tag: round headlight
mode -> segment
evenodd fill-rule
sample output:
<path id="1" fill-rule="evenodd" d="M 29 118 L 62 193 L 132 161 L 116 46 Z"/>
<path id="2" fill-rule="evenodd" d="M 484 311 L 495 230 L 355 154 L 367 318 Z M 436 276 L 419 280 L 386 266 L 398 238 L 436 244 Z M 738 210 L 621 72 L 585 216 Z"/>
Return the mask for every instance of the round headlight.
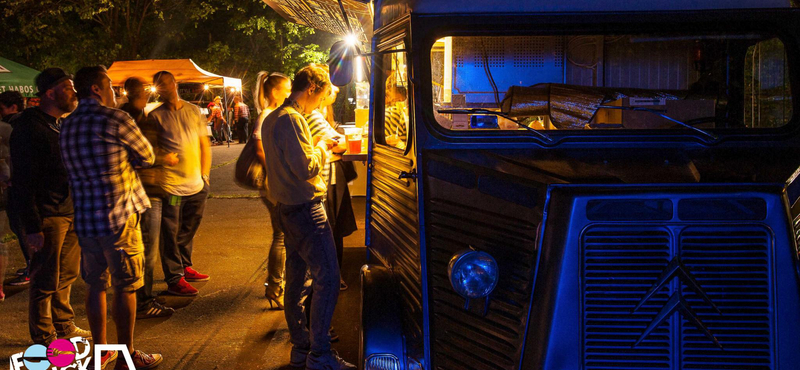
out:
<path id="1" fill-rule="evenodd" d="M 499 275 L 499 271 L 497 263 L 493 257 L 487 253 L 473 250 L 464 250 L 454 255 L 451 259 L 448 266 L 448 274 L 453 290 L 466 299 L 476 299 L 486 297 L 493 291 L 497 284 Z"/>

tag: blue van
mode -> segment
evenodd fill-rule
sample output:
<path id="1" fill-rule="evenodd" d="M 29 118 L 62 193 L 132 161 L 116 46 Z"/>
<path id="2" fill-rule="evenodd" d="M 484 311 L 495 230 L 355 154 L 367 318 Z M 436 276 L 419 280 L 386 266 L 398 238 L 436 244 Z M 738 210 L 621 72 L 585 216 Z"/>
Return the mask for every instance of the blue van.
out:
<path id="1" fill-rule="evenodd" d="M 494 1 L 390 0 L 375 2 L 370 70 L 372 91 L 368 169 L 367 232 L 368 265 L 362 267 L 362 330 L 360 366 L 364 369 L 489 370 L 712 369 L 771 370 L 800 369 L 800 295 L 797 240 L 800 235 L 800 121 L 800 105 L 800 10 L 794 0 L 624 0 Z M 335 60 L 337 67 L 348 66 L 347 57 Z"/>

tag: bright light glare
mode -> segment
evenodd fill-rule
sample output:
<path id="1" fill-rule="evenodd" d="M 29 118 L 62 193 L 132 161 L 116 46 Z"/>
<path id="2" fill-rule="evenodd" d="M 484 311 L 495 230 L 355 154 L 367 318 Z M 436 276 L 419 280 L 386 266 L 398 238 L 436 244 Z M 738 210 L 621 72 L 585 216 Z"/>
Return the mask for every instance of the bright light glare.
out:
<path id="1" fill-rule="evenodd" d="M 345 41 L 346 41 L 348 45 L 356 45 L 358 42 L 358 37 L 354 34 L 350 34 L 346 36 L 345 37 Z"/>
<path id="2" fill-rule="evenodd" d="M 126 96 L 127 95 L 127 91 L 124 90 L 123 89 L 122 94 Z"/>
<path id="3" fill-rule="evenodd" d="M 150 89 L 151 92 L 154 93 L 156 92 L 156 88 L 155 86 L 151 86 Z"/>
<path id="4" fill-rule="evenodd" d="M 204 90 L 208 90 L 209 89 L 209 85 L 208 84 L 204 84 Z"/>
<path id="5" fill-rule="evenodd" d="M 362 81 L 364 72 L 363 71 L 363 58 L 361 57 L 356 57 L 355 60 L 355 69 L 356 81 L 358 82 Z"/>

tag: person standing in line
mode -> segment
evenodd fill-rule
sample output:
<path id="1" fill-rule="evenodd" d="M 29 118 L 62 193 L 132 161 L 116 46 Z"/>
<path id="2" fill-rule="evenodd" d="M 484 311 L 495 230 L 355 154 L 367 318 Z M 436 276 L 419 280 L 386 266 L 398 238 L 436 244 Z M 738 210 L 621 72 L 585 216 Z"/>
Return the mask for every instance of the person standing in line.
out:
<path id="1" fill-rule="evenodd" d="M 145 88 L 145 81 L 137 77 L 132 77 L 125 81 L 124 86 L 128 100 L 119 108 L 131 116 L 145 137 L 151 144 L 156 155 L 156 165 L 150 168 L 139 168 L 137 172 L 149 200 L 151 207 L 142 213 L 141 222 L 141 230 L 144 247 L 144 285 L 136 291 L 137 299 L 137 306 L 136 319 L 142 319 L 171 316 L 175 312 L 173 308 L 165 306 L 156 301 L 156 296 L 153 292 L 153 276 L 158 258 L 161 227 L 162 199 L 165 194 L 157 182 L 161 175 L 161 165 L 171 166 L 178 163 L 177 153 L 165 153 L 158 148 L 158 127 L 154 122 L 147 119 L 144 109 L 149 96 Z"/>
<path id="2" fill-rule="evenodd" d="M 24 97 L 17 91 L 10 90 L 0 93 L 0 120 L 8 123 L 24 109 Z"/>
<path id="3" fill-rule="evenodd" d="M 8 205 L 12 195 L 10 186 L 11 182 L 11 176 L 10 172 L 12 165 L 10 155 L 10 137 L 13 130 L 13 126 L 15 120 L 24 108 L 24 98 L 18 91 L 7 91 L 0 94 L 0 149 L 0 158 L 4 163 L 0 162 L 0 176 L 5 177 L 0 185 L 0 189 L 6 202 L 6 220 L 2 223 L 8 223 L 10 227 L 10 231 L 16 235 L 21 234 L 19 228 L 20 226 L 13 211 Z M 25 261 L 25 267 L 16 271 L 17 277 L 8 283 L 10 286 L 17 286 L 28 285 L 30 280 L 28 272 L 30 261 L 29 251 L 25 244 L 24 238 L 17 237 L 17 239 Z M 3 267 L 2 271 L 4 274 L 5 270 Z M 6 235 L 0 235 L 1 238 Z"/>
<path id="4" fill-rule="evenodd" d="M 240 96 L 236 95 L 234 98 L 234 121 L 236 125 L 237 134 L 239 143 L 246 143 L 248 138 L 248 129 L 250 117 L 249 108 L 242 100 Z"/>
<path id="5" fill-rule="evenodd" d="M 59 140 L 61 129 L 61 117 L 75 109 L 77 101 L 71 76 L 59 68 L 47 68 L 35 78 L 41 103 L 38 107 L 26 109 L 15 121 L 15 127 L 10 138 L 10 148 L 12 161 L 13 195 L 11 206 L 19 222 L 20 239 L 24 239 L 31 252 L 30 271 L 31 286 L 29 300 L 29 326 L 31 338 L 36 344 L 48 344 L 57 338 L 91 337 L 91 333 L 76 326 L 74 322 L 74 311 L 70 303 L 71 288 L 79 273 L 80 259 L 80 249 L 74 223 L 74 213 L 67 173 L 60 151 Z"/>
<path id="6" fill-rule="evenodd" d="M 9 142 L 11 133 L 14 130 L 9 122 L 15 118 L 24 107 L 24 101 L 22 95 L 16 91 L 7 91 L 0 94 L 0 238 L 5 238 L 11 229 L 9 223 L 7 206 L 8 202 L 8 188 L 11 176 L 10 169 L 11 162 Z M 20 244 L 26 264 L 26 267 L 17 271 L 17 277 L 12 281 L 12 285 L 24 285 L 29 283 L 27 271 L 29 260 L 27 250 L 22 242 Z M 0 277 L 4 277 L 8 261 L 8 255 L 6 243 L 0 241 Z M 5 297 L 3 289 L 3 282 L 0 280 L 0 302 L 4 301 Z"/>
<path id="7" fill-rule="evenodd" d="M 273 238 L 268 252 L 267 275 L 265 283 L 265 296 L 273 308 L 273 303 L 280 309 L 284 308 L 284 296 L 283 279 L 286 256 L 284 241 L 284 234 L 279 222 L 279 217 L 276 212 L 276 206 L 268 198 L 268 188 L 260 190 L 261 199 L 267 208 L 270 216 L 270 221 L 273 232 Z M 264 154 L 261 133 L 263 120 L 272 112 L 280 106 L 291 93 L 291 80 L 286 76 L 280 73 L 273 73 L 269 74 L 262 72 L 259 76 L 259 81 L 255 95 L 257 100 L 261 100 L 258 107 L 264 107 L 256 121 L 251 140 L 255 140 L 257 155 L 263 166 L 267 166 Z"/>
<path id="8" fill-rule="evenodd" d="M 221 99 L 218 95 L 210 105 L 209 103 L 209 114 L 206 121 L 212 123 L 212 130 L 216 138 L 216 142 L 221 143 L 230 140 L 230 134 L 226 126 L 227 123 L 224 117 L 224 113 L 222 109 Z"/>
<path id="9" fill-rule="evenodd" d="M 82 260 L 81 273 L 88 286 L 86 308 L 95 344 L 107 344 L 106 331 L 107 306 L 106 289 L 113 287 L 112 316 L 117 330 L 117 343 L 126 345 L 137 370 L 155 368 L 163 360 L 160 354 L 148 354 L 133 348 L 136 301 L 135 291 L 143 285 L 144 248 L 140 230 L 141 213 L 151 206 L 134 168 L 152 166 L 155 160 L 152 148 L 129 114 L 116 108 L 115 94 L 105 66 L 82 67 L 76 74 L 75 83 L 80 102 L 78 108 L 65 120 L 60 140 L 62 153 L 74 195 L 76 212 L 76 230 L 80 239 Z M 101 359 L 101 369 L 118 356 L 115 351 L 104 354 Z M 116 369 L 128 369 L 125 361 L 117 361 Z"/>
<path id="10" fill-rule="evenodd" d="M 343 260 L 344 237 L 357 230 L 356 220 L 352 207 L 350 194 L 344 167 L 345 165 L 338 156 L 329 156 L 321 175 L 327 187 L 327 192 L 324 199 L 327 215 L 333 231 L 338 263 L 341 271 Z M 340 144 L 345 144 L 345 137 L 334 130 L 333 126 L 325 117 L 322 112 L 332 112 L 339 89 L 333 85 L 330 95 L 323 100 L 320 107 L 309 114 L 305 116 L 312 136 L 318 136 L 336 138 Z M 337 154 L 343 153 L 347 147 L 338 144 L 333 151 Z M 343 278 L 340 277 L 340 290 L 346 290 L 348 287 Z"/>
<path id="11" fill-rule="evenodd" d="M 262 129 L 263 146 L 266 159 L 266 176 L 269 188 L 269 199 L 275 202 L 281 226 L 284 232 L 287 256 L 286 269 L 285 313 L 291 339 L 290 365 L 297 367 L 305 365 L 308 370 L 333 369 L 357 369 L 354 365 L 346 362 L 331 348 L 329 329 L 339 293 L 339 272 L 332 232 L 322 204 L 322 198 L 326 190 L 325 184 L 319 175 L 336 141 L 311 136 L 304 114 L 311 113 L 330 92 L 330 80 L 326 71 L 318 67 L 309 66 L 300 70 L 295 76 L 290 97 L 276 110 L 266 117 Z M 314 292 L 311 307 L 310 331 L 306 326 L 306 317 L 303 311 L 303 302 L 312 285 Z"/>
<path id="12" fill-rule="evenodd" d="M 175 165 L 163 167 L 159 184 L 166 195 L 162 199 L 161 248 L 162 267 L 168 287 L 167 293 L 184 296 L 195 296 L 199 291 L 187 282 L 209 281 L 209 275 L 200 273 L 193 268 L 192 255 L 193 239 L 202 220 L 208 193 L 211 158 L 210 142 L 207 136 L 205 123 L 197 106 L 181 99 L 178 94 L 178 85 L 173 75 L 166 70 L 154 74 L 153 81 L 164 103 L 149 114 L 159 131 L 158 146 L 167 153 L 177 153 L 178 161 Z"/>

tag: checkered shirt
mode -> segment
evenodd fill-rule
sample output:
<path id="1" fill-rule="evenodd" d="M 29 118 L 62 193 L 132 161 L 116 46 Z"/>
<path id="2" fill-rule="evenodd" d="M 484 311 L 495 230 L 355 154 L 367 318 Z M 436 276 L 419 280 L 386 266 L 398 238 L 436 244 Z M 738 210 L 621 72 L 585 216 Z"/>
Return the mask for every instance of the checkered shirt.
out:
<path id="1" fill-rule="evenodd" d="M 134 167 L 151 167 L 156 159 L 151 145 L 146 139 L 129 114 L 121 110 L 102 106 L 96 99 L 81 99 L 78 107 L 62 124 L 60 143 L 63 160 L 68 173 L 74 204 L 76 233 L 81 237 L 96 237 L 114 235 L 121 231 L 132 214 L 144 212 L 151 205 Z"/>
<path id="2" fill-rule="evenodd" d="M 239 103 L 235 105 L 234 110 L 234 121 L 237 122 L 241 118 L 245 118 L 249 119 L 249 108 L 246 104 L 242 103 Z"/>

